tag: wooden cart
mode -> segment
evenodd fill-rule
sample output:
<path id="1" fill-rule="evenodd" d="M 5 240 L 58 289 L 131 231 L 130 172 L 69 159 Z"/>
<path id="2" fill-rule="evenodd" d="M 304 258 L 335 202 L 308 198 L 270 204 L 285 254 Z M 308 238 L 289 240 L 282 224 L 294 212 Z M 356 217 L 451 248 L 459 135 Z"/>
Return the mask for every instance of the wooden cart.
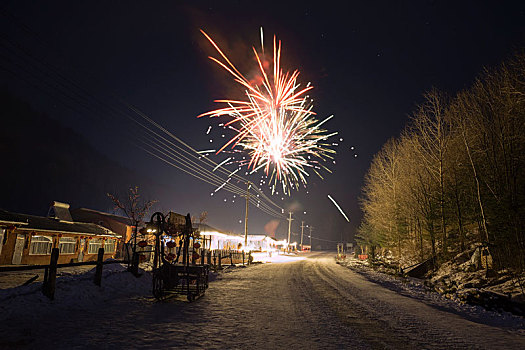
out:
<path id="1" fill-rule="evenodd" d="M 208 287 L 208 277 L 209 269 L 208 265 L 192 265 L 174 264 L 166 261 L 157 269 L 153 273 L 153 295 L 158 299 L 162 299 L 172 295 L 186 295 L 190 302 L 203 295 Z"/>
<path id="2" fill-rule="evenodd" d="M 161 213 L 154 213 L 149 224 L 155 231 L 156 239 L 153 272 L 153 293 L 154 297 L 160 300 L 175 295 L 186 295 L 190 302 L 203 295 L 208 287 L 208 283 L 209 265 L 200 265 L 190 264 L 190 260 L 188 254 L 190 240 L 195 239 L 195 234 L 192 227 L 190 213 L 186 217 L 186 223 L 184 227 L 178 228 L 170 227 Z M 171 262 L 166 259 L 162 237 L 168 230 L 172 238 L 174 234 L 178 234 L 182 243 L 175 262 Z M 180 252 L 182 252 L 182 262 L 178 264 Z"/>

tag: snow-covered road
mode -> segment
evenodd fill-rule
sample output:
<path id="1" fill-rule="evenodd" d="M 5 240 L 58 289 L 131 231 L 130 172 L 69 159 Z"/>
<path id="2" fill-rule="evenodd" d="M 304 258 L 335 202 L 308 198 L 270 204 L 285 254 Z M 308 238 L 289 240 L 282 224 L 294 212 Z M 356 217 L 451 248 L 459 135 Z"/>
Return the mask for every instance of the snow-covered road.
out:
<path id="1" fill-rule="evenodd" d="M 398 293 L 368 280 L 360 274 L 335 263 L 332 253 L 311 253 L 307 259 L 284 263 L 271 263 L 236 269 L 221 275 L 220 279 L 212 283 L 205 296 L 193 303 L 177 300 L 156 302 L 144 292 L 141 296 L 119 296 L 117 290 L 114 298 L 105 297 L 96 302 L 58 304 L 42 308 L 35 304 L 33 313 L 24 315 L 6 306 L 4 316 L 0 316 L 0 346 L 36 348 L 143 348 L 272 349 L 372 349 L 377 348 L 400 349 L 442 349 L 459 348 L 514 349 L 525 348 L 525 333 L 514 326 L 509 328 L 495 327 L 493 323 L 474 322 L 462 315 Z M 46 303 L 46 299 L 29 298 L 28 303 Z"/>

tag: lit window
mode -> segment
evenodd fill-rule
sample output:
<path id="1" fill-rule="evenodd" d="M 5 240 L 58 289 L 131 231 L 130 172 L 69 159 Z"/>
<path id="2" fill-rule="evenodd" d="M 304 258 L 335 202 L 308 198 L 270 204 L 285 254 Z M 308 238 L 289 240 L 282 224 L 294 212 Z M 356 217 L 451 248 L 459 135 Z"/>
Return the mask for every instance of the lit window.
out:
<path id="1" fill-rule="evenodd" d="M 71 237 L 61 237 L 59 241 L 59 246 L 60 254 L 74 254 L 76 250 L 76 239 Z"/>
<path id="2" fill-rule="evenodd" d="M 89 239 L 88 250 L 88 254 L 96 254 L 98 253 L 98 249 L 102 247 L 102 240 L 100 239 L 91 239 L 90 241 Z"/>
<path id="3" fill-rule="evenodd" d="M 104 250 L 105 253 L 114 253 L 115 251 L 115 240 L 113 239 L 109 239 L 105 241 Z"/>
<path id="4" fill-rule="evenodd" d="M 33 236 L 31 239 L 30 250 L 29 254 L 32 255 L 48 255 L 51 253 L 52 245 L 53 245 L 51 237 L 43 236 Z"/>

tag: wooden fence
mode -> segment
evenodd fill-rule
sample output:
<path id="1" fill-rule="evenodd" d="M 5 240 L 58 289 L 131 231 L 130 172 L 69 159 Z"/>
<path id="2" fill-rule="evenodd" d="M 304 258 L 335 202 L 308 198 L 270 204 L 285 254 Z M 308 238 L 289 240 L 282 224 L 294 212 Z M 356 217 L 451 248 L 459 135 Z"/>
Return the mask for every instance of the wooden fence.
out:
<path id="1" fill-rule="evenodd" d="M 0 266 L 0 272 L 35 270 L 44 269 L 44 281 L 42 287 L 42 293 L 53 301 L 56 288 L 56 277 L 58 268 L 95 265 L 96 268 L 93 282 L 98 286 L 101 286 L 103 265 L 118 263 L 130 264 L 125 260 L 117 260 L 103 261 L 104 249 L 99 247 L 97 261 L 68 263 L 64 264 L 58 264 L 59 248 L 53 248 L 51 253 L 50 264 L 48 265 Z M 193 254 L 190 254 L 192 264 L 197 265 L 202 265 L 207 264 L 216 269 L 222 269 L 222 266 L 228 264 L 233 265 L 237 264 L 248 265 L 252 263 L 251 251 L 247 253 L 243 251 L 223 250 L 194 249 L 192 253 L 194 252 L 198 254 L 199 258 L 192 258 Z M 28 284 L 34 281 L 39 276 L 36 276 L 25 283 Z"/>
<path id="2" fill-rule="evenodd" d="M 247 265 L 251 264 L 252 260 L 251 256 L 251 252 L 238 251 L 234 250 L 216 250 L 198 249 L 193 250 L 199 255 L 199 259 L 193 259 L 191 263 L 198 264 L 207 264 L 216 269 L 220 269 L 223 265 L 228 264 L 233 265 L 238 264 Z"/>
<path id="3" fill-rule="evenodd" d="M 82 266 L 95 265 L 96 267 L 93 283 L 100 287 L 101 285 L 103 266 L 107 264 L 122 263 L 126 264 L 129 262 L 122 260 L 117 260 L 103 261 L 104 252 L 104 248 L 99 248 L 98 253 L 97 260 L 95 261 L 60 264 L 57 263 L 59 255 L 59 248 L 53 248 L 51 253 L 50 264 L 46 265 L 2 266 L 0 268 L 0 272 L 18 271 L 35 270 L 44 269 L 44 281 L 42 287 L 42 293 L 52 300 L 54 299 L 57 269 L 67 267 Z M 25 283 L 27 284 L 34 281 L 37 277 L 37 276 Z"/>

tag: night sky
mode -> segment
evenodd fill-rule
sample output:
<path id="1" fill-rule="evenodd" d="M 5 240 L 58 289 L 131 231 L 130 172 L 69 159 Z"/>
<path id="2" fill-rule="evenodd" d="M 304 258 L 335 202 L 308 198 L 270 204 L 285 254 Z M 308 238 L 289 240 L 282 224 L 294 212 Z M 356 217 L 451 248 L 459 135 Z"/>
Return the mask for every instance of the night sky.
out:
<path id="1" fill-rule="evenodd" d="M 315 227 L 313 236 L 336 241 L 343 234 L 347 240 L 353 236 L 360 220 L 359 199 L 363 178 L 373 156 L 387 139 L 400 133 L 424 92 L 434 87 L 452 94 L 469 86 L 484 67 L 496 66 L 525 44 L 525 2 L 475 1 L 350 2 L 346 5 L 328 1 L 307 2 L 189 1 L 148 2 L 144 1 L 74 1 L 36 2 L 4 1 L 2 13 L 2 89 L 31 105 L 34 110 L 43 113 L 81 134 L 91 146 L 110 160 L 138 174 L 137 186 L 143 181 L 155 183 L 156 190 L 144 195 L 160 199 L 157 209 L 196 214 L 205 210 L 209 213 L 208 224 L 240 233 L 244 230 L 244 200 L 221 191 L 211 198 L 213 187 L 168 166 L 144 152 L 104 116 L 77 105 L 51 96 L 22 78 L 29 68 L 26 61 L 12 59 L 9 45 L 19 45 L 35 60 L 53 65 L 97 96 L 117 96 L 139 108 L 151 118 L 198 150 L 210 148 L 210 137 L 218 144 L 220 137 L 219 121 L 195 116 L 218 107 L 212 100 L 229 96 L 232 86 L 230 77 L 206 57 L 214 52 L 198 30 L 203 29 L 211 35 L 240 69 L 254 67 L 250 47 L 259 43 L 259 28 L 263 26 L 266 40 L 276 34 L 283 44 L 282 64 L 285 69 L 301 71 L 300 82 L 314 84 L 315 110 L 321 119 L 333 113 L 336 117 L 325 125 L 329 131 L 338 131 L 336 164 L 331 166 L 333 173 L 323 180 L 311 177 L 307 189 L 292 193 L 292 197 L 277 195 L 272 198 L 286 209 L 294 210 L 293 232 L 298 233 L 301 219 Z M 24 203 L 47 203 L 56 199 L 70 202 L 75 208 L 90 205 L 100 210 L 111 210 L 111 203 L 101 199 L 95 204 L 72 193 L 66 198 L 2 198 L 1 207 L 7 210 L 20 209 Z M 264 233 L 263 226 L 273 218 L 251 207 L 249 221 L 249 233 Z M 352 220 L 349 225 L 327 198 L 328 193 L 334 197 Z M 285 237 L 287 222 L 281 220 L 276 237 Z M 21 169 L 4 167 L 4 171 L 15 174 Z M 22 182 L 9 185 L 4 182 L 2 186 L 25 186 Z M 219 161 L 225 158 L 220 155 L 212 159 Z M 210 136 L 205 134 L 211 124 Z"/>

